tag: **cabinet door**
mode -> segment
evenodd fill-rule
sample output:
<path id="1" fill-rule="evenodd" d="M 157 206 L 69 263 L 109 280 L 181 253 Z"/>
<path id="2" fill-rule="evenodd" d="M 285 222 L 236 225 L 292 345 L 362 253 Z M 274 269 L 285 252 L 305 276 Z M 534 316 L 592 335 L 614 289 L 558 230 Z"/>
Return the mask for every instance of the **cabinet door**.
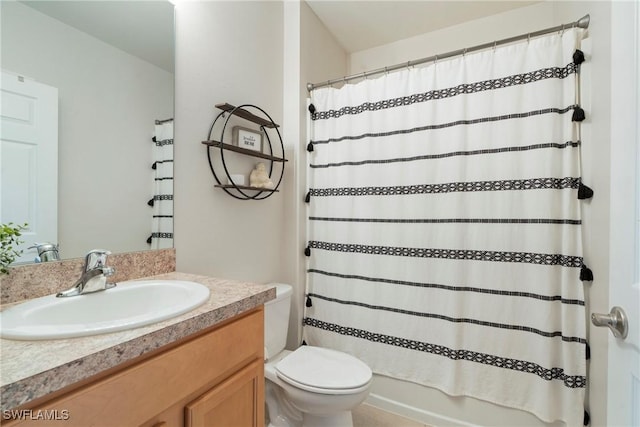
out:
<path id="1" fill-rule="evenodd" d="M 264 363 L 260 360 L 256 360 L 185 407 L 185 427 L 264 427 Z"/>

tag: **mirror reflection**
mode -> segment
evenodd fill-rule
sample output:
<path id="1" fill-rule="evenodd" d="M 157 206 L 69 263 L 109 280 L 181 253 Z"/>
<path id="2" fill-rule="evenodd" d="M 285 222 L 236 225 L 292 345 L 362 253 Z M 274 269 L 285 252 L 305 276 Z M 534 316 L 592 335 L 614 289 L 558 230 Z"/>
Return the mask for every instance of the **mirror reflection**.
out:
<path id="1" fill-rule="evenodd" d="M 19 262 L 33 262 L 38 254 L 37 248 L 25 249 L 37 243 L 58 243 L 60 258 L 80 257 L 93 248 L 104 248 L 116 253 L 172 246 L 173 126 L 174 63 L 174 5 L 167 1 L 1 1 L 2 116 L 1 153 L 2 166 L 0 223 L 30 224 L 22 236 L 24 252 Z"/>

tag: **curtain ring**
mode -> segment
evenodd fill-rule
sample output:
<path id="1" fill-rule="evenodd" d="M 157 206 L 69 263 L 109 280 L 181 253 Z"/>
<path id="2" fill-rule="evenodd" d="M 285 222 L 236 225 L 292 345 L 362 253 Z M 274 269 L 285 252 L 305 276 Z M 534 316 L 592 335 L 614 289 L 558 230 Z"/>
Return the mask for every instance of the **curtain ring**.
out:
<path id="1" fill-rule="evenodd" d="M 384 70 L 385 75 L 388 75 L 388 69 L 385 65 Z"/>
<path id="2" fill-rule="evenodd" d="M 528 33 L 527 36 L 527 43 L 530 43 L 531 37 L 531 33 Z"/>
<path id="3" fill-rule="evenodd" d="M 411 61 L 408 61 L 406 66 L 408 70 L 409 69 L 411 68 Z"/>
<path id="4" fill-rule="evenodd" d="M 564 34 L 565 30 L 565 24 L 562 24 L 561 29 L 560 35 L 562 36 Z"/>
<path id="5" fill-rule="evenodd" d="M 467 48 L 465 47 L 462 54 L 463 57 L 466 56 L 467 50 Z"/>
<path id="6" fill-rule="evenodd" d="M 437 64 L 438 60 L 438 56 L 437 54 L 435 55 L 434 64 Z"/>
<path id="7" fill-rule="evenodd" d="M 497 41 L 494 41 L 493 47 L 493 51 L 495 51 L 497 47 Z"/>

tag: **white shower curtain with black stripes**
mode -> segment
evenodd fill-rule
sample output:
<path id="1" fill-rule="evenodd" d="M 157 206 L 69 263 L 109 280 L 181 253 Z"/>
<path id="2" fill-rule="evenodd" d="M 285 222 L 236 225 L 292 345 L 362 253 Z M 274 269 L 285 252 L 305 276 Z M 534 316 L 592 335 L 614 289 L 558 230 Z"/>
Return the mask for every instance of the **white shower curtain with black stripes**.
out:
<path id="1" fill-rule="evenodd" d="M 153 156 L 154 162 L 152 166 L 153 170 L 153 186 L 154 196 L 149 203 L 153 210 L 151 226 L 152 232 L 148 240 L 152 249 L 173 248 L 173 165 L 174 143 L 174 126 L 173 119 L 168 120 L 156 121 L 155 130 Z"/>
<path id="2" fill-rule="evenodd" d="M 582 30 L 573 30 L 467 55 L 337 88 L 314 89 L 311 94 L 309 155 L 307 307 L 304 318 L 305 343 L 343 350 L 364 360 L 375 373 L 430 386 L 454 396 L 464 395 L 531 412 L 546 422 L 561 420 L 572 426 L 583 425 L 587 350 L 583 280 L 590 275 L 582 256 L 580 192 L 588 192 L 581 182 L 578 88 L 579 64 L 571 58 L 582 40 Z"/>

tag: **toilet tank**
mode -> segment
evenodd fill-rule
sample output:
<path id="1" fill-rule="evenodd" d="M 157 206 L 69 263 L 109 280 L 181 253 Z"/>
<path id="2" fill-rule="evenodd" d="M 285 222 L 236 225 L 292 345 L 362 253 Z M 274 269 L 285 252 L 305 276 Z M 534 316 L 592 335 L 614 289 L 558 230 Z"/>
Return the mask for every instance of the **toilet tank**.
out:
<path id="1" fill-rule="evenodd" d="M 268 285 L 276 286 L 276 298 L 265 303 L 265 319 L 264 323 L 265 339 L 265 359 L 269 359 L 284 350 L 286 343 L 288 330 L 290 309 L 292 290 L 292 286 L 287 284 L 272 283 Z"/>

